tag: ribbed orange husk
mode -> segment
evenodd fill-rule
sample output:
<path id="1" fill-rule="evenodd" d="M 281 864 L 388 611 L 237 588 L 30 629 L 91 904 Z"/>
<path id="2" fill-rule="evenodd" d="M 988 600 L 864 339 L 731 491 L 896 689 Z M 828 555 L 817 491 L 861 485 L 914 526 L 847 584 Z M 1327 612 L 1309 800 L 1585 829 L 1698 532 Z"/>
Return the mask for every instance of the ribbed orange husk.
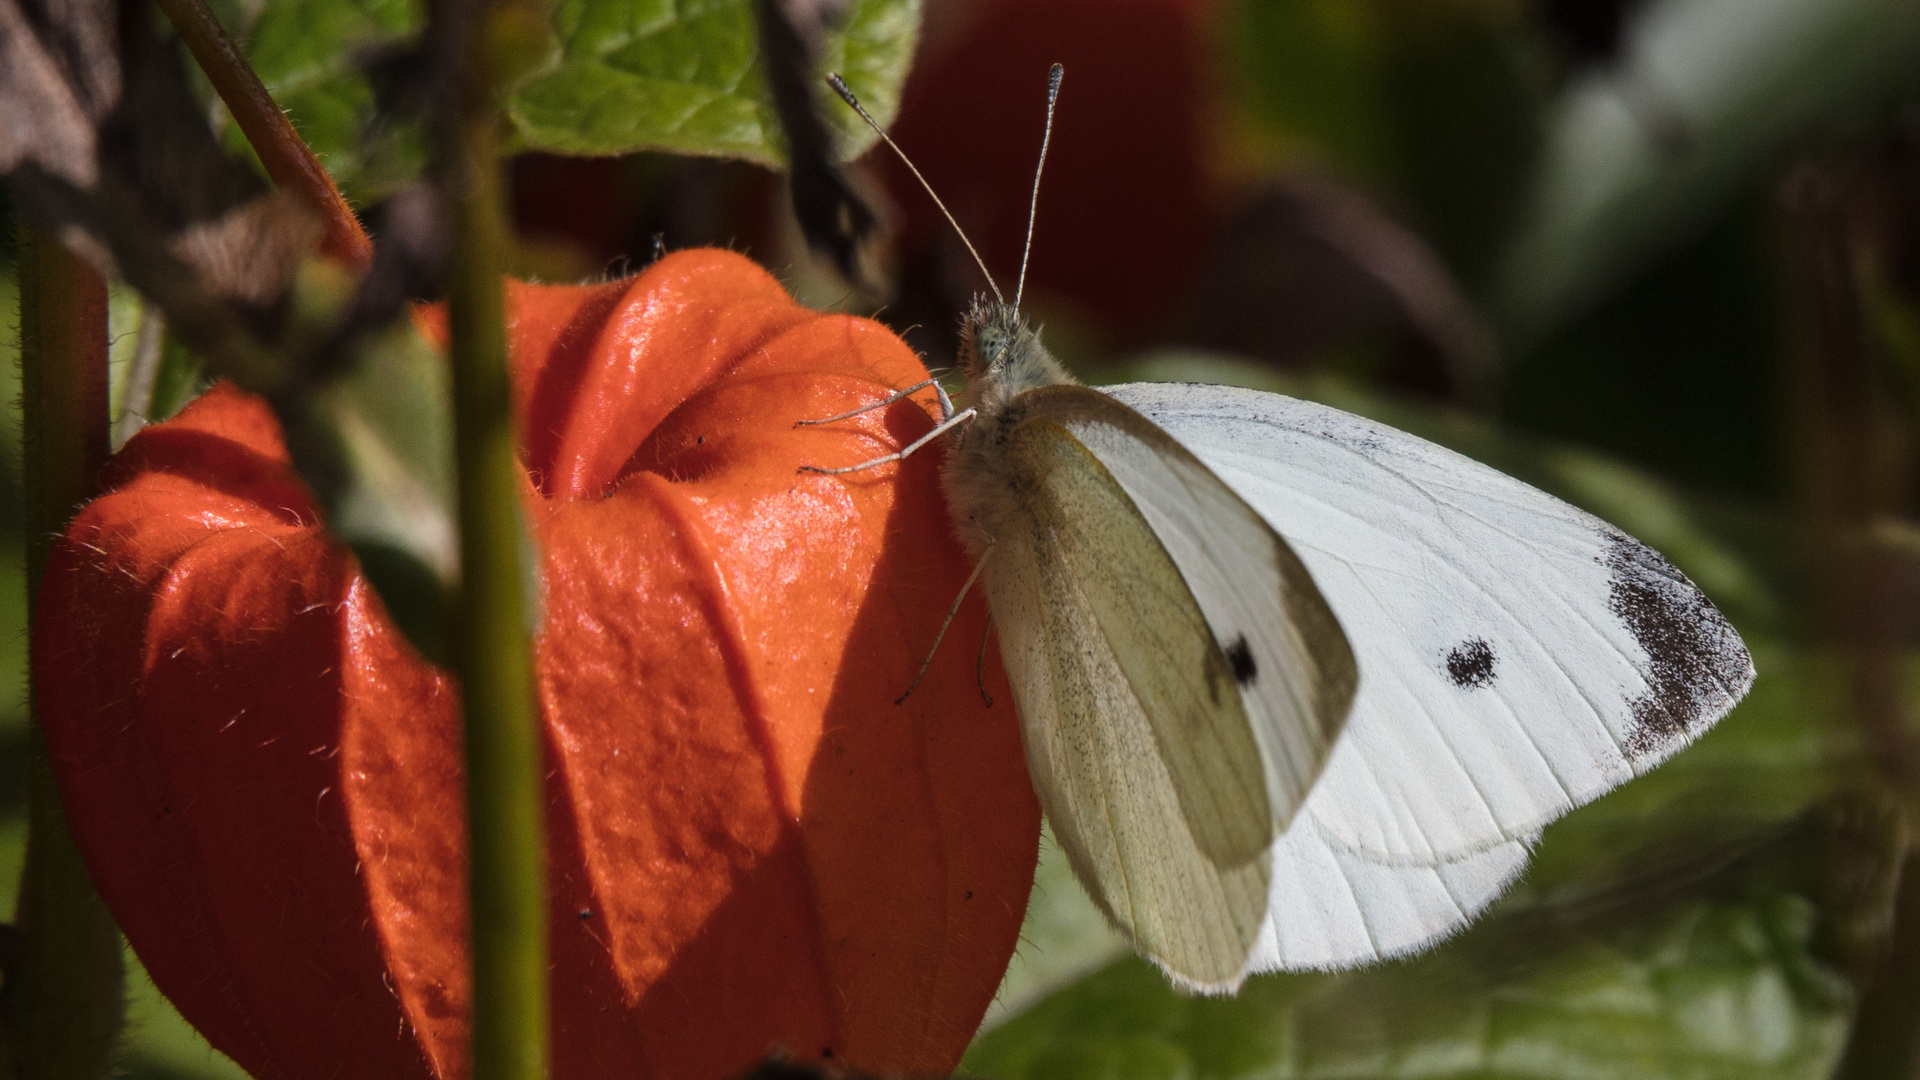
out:
<path id="1" fill-rule="evenodd" d="M 985 610 L 969 600 L 917 692 L 896 707 L 969 569 L 951 536 L 931 454 L 838 478 L 798 472 L 800 464 L 847 465 L 889 451 L 930 429 L 930 392 L 831 426 L 794 426 L 863 405 L 926 376 L 913 354 L 878 323 L 803 310 L 751 261 L 722 251 L 670 255 L 636 278 L 594 286 L 509 285 L 515 373 L 528 476 L 524 503 L 544 556 L 545 616 L 535 653 L 548 771 L 555 1076 L 713 1080 L 776 1048 L 884 1074 L 950 1072 L 987 1005 L 1016 942 L 1034 865 L 1039 820 L 1002 674 L 990 657 L 987 708 L 974 682 Z M 457 686 L 405 644 L 347 554 L 328 539 L 262 402 L 219 386 L 170 422 L 143 431 L 112 462 L 104 494 L 78 515 L 51 560 L 34 633 L 36 692 L 71 824 L 103 893 L 158 985 L 215 1044 L 258 1078 L 463 1077 L 469 1072 L 464 820 Z"/>

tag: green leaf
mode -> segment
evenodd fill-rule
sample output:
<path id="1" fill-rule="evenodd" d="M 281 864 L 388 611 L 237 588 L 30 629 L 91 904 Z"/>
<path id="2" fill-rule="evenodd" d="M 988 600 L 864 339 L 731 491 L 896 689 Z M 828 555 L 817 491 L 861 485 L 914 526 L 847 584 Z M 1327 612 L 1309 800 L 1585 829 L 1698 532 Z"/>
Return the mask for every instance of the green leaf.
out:
<path id="1" fill-rule="evenodd" d="M 198 357 L 169 333 L 164 341 L 160 368 L 156 375 L 152 398 L 147 411 L 148 423 L 156 423 L 171 418 L 211 385 L 211 381 Z"/>
<path id="2" fill-rule="evenodd" d="M 1018 947 L 982 1024 L 983 1032 L 1023 1012 L 1049 994 L 1106 965 L 1127 951 L 1126 941 L 1110 924 L 1079 885 L 1061 849 L 1044 823 L 1032 895 L 1022 925 Z"/>
<path id="3" fill-rule="evenodd" d="M 1503 258 L 1496 305 L 1513 342 L 1525 347 L 1587 309 L 1651 258 L 1697 235 L 1794 140 L 1843 126 L 1920 85 L 1920 8 L 1904 0 L 1677 0 L 1647 7 L 1626 36 L 1622 58 L 1614 67 L 1575 81 L 1558 103 L 1520 229 Z"/>
<path id="4" fill-rule="evenodd" d="M 508 110 L 526 147 L 574 154 L 609 155 L 648 149 L 700 155 L 738 157 L 776 167 L 784 162 L 778 122 L 760 72 L 752 0 L 561 0 L 553 18 L 562 43 L 562 59 L 552 71 L 529 82 L 511 96 Z M 894 116 L 917 37 L 920 0 L 851 0 L 842 27 L 828 36 L 822 70 L 839 70 L 868 109 L 884 125 Z M 836 106 L 827 112 L 850 156 L 870 145 L 874 138 L 850 111 Z"/>
<path id="5" fill-rule="evenodd" d="M 752 0 L 559 0 L 552 17 L 560 54 L 509 96 L 508 109 L 521 148 L 585 155 L 614 155 L 648 149 L 707 156 L 737 157 L 777 167 L 785 161 L 777 119 L 761 78 Z M 411 39 L 425 24 L 422 0 L 266 0 L 251 28 L 230 26 L 267 86 L 351 200 L 369 203 L 420 171 L 425 157 L 425 139 L 416 123 L 376 125 L 373 93 L 361 64 L 373 52 Z M 894 117 L 917 40 L 920 0 L 851 0 L 842 25 L 825 39 L 821 70 L 838 70 L 883 125 Z M 867 148 L 875 137 L 851 112 L 832 100 L 826 113 L 849 157 Z M 230 127 L 229 140 L 237 149 L 245 141 Z"/>
<path id="6" fill-rule="evenodd" d="M 228 27 L 246 46 L 248 58 L 275 99 L 288 111 L 301 134 L 349 198 L 370 202 L 398 183 L 417 175 L 424 161 L 424 139 L 413 125 L 376 130 L 373 92 L 360 64 L 377 50 L 412 38 L 425 24 L 425 5 L 419 0 L 266 0 L 251 27 Z M 245 145 L 236 128 L 229 125 L 229 143 Z"/>
<path id="7" fill-rule="evenodd" d="M 1175 992 L 1155 969 L 1133 958 L 1117 961 L 987 1030 L 970 1050 L 962 1071 L 1007 1080 L 1073 1077 L 1171 1078 L 1389 1076 L 1454 1077 L 1814 1077 L 1828 1075 L 1843 1045 L 1853 994 L 1827 957 L 1823 942 L 1860 913 L 1829 899 L 1804 867 L 1839 846 L 1817 823 L 1844 740 L 1831 738 L 1820 703 L 1830 700 L 1834 664 L 1775 648 L 1756 648 L 1760 679 L 1748 701 L 1689 751 L 1548 829 L 1525 879 L 1470 930 L 1421 957 L 1346 973 L 1258 976 L 1232 999 L 1197 999 Z M 1869 846 L 1862 855 L 1884 877 L 1898 856 Z M 1086 918 L 1100 918 L 1083 898 Z"/>
<path id="8" fill-rule="evenodd" d="M 1749 1080 L 1825 1077 L 1843 1046 L 1852 1000 L 1846 985 L 1811 957 L 1817 919 L 1808 900 L 1788 893 L 1764 893 L 1735 900 L 1693 899 L 1631 926 L 1553 927 L 1521 963 L 1492 949 L 1452 949 L 1343 976 L 1305 975 L 1254 978 L 1235 999 L 1206 999 L 1175 994 L 1156 970 L 1134 958 L 1124 959 L 981 1039 L 963 1061 L 962 1072 L 1008 1080 L 1209 1080 L 1213 1078 L 1450 1077 L 1737 1078 Z"/>
<path id="9" fill-rule="evenodd" d="M 445 638 L 449 604 L 459 581 L 455 512 L 450 374 L 446 361 L 421 337 L 411 322 L 402 319 L 363 349 L 357 363 L 314 395 L 312 416 L 340 450 L 345 477 L 325 508 L 329 530 L 352 548 L 395 622 L 426 657 L 444 663 L 450 655 Z"/>
<path id="10" fill-rule="evenodd" d="M 128 988 L 128 1013 L 127 1032 L 116 1074 L 129 1080 L 246 1080 L 248 1074 L 212 1046 L 181 1015 L 156 988 L 130 948 L 125 953 Z"/>

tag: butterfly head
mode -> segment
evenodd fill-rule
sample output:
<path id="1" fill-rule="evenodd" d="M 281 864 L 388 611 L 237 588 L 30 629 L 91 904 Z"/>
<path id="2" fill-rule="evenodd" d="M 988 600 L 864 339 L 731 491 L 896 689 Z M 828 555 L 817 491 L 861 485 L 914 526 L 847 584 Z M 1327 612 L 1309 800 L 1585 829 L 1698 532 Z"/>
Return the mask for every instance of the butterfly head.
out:
<path id="1" fill-rule="evenodd" d="M 1039 334 L 1013 306 L 996 299 L 978 297 L 962 324 L 959 358 L 961 370 L 970 384 L 992 384 L 1009 396 L 1040 386 L 1073 381 L 1042 344 Z"/>
<path id="2" fill-rule="evenodd" d="M 969 381 L 999 374 L 1022 340 L 1035 338 L 1034 333 L 1017 311 L 1009 305 L 983 296 L 977 298 L 962 324 L 959 358 L 962 370 Z"/>

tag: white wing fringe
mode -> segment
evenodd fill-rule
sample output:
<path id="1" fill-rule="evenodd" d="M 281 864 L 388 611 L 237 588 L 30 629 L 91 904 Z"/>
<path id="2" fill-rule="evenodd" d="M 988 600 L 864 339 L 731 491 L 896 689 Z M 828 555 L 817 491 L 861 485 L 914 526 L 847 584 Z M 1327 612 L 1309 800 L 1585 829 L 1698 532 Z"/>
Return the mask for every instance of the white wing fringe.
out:
<path id="1" fill-rule="evenodd" d="M 1252 972 L 1343 969 L 1422 951 L 1457 932 L 1499 897 L 1525 869 L 1536 835 L 1434 865 L 1388 863 L 1327 839 L 1304 817 L 1274 845 L 1270 909 L 1248 962 Z"/>

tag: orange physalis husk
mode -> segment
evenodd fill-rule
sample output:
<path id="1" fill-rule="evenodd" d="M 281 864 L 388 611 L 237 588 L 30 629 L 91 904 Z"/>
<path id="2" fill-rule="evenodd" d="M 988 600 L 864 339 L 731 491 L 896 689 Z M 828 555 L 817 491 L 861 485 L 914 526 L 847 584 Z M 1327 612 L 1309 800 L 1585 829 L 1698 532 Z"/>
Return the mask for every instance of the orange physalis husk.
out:
<path id="1" fill-rule="evenodd" d="M 846 465 L 893 449 L 930 429 L 931 392 L 831 426 L 794 426 L 856 407 L 926 377 L 911 350 L 876 322 L 804 310 L 743 256 L 689 250 L 626 280 L 587 286 L 508 286 L 529 518 L 544 557 L 544 618 L 535 656 L 548 769 L 554 1076 L 719 1080 L 774 1049 L 883 1074 L 940 1075 L 955 1066 L 1013 951 L 1033 872 L 1039 820 L 1003 675 L 988 663 L 989 709 L 974 684 L 985 607 L 969 600 L 919 690 L 896 706 L 969 570 L 947 524 L 934 453 L 839 478 L 798 472 L 800 464 Z M 35 689 L 70 821 L 102 892 L 157 984 L 213 1043 L 261 1079 L 465 1077 L 470 1001 L 458 686 L 408 647 L 346 552 L 328 537 L 264 403 L 223 386 L 129 442 L 53 554 L 35 623 Z"/>

